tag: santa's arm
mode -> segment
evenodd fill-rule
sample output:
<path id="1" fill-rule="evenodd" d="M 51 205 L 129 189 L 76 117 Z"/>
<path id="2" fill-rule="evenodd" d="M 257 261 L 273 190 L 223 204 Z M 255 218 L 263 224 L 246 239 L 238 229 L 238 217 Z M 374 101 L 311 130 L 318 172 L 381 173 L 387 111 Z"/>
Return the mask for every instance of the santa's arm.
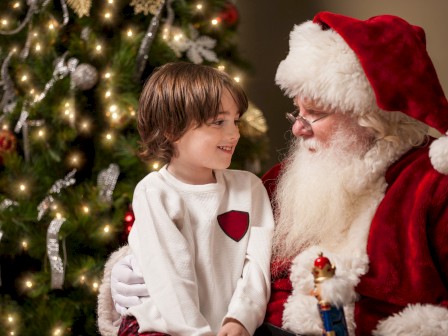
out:
<path id="1" fill-rule="evenodd" d="M 448 335 L 448 288 L 445 288 L 445 297 L 435 304 L 409 304 L 401 311 L 379 322 L 373 335 L 380 336 L 380 335 L 395 336 L 405 335 L 409 336 L 430 335 Z M 437 202 L 433 207 L 431 212 L 438 214 L 436 221 L 434 215 L 428 228 L 428 244 L 432 252 L 433 261 L 437 266 L 441 278 L 441 282 L 448 286 L 448 247 L 446 243 L 446 234 L 448 231 L 448 197 L 446 197 L 445 202 L 441 202 L 439 197 Z M 444 190 L 440 190 L 445 196 L 448 185 L 439 182 L 438 188 Z M 440 195 L 437 191 L 434 193 Z"/>

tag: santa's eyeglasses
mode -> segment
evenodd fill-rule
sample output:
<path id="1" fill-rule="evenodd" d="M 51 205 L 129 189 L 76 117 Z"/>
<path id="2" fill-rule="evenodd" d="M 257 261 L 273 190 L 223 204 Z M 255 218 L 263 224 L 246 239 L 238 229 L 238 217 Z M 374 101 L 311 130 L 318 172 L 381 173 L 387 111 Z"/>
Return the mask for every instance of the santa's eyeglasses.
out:
<path id="1" fill-rule="evenodd" d="M 329 116 L 334 113 L 326 113 L 320 116 L 315 119 L 310 121 L 306 119 L 300 115 L 300 109 L 296 108 L 295 110 L 291 112 L 287 112 L 285 115 L 287 120 L 292 124 L 293 124 L 297 121 L 299 121 L 304 129 L 309 132 L 312 131 L 312 124 L 316 123 L 316 122 L 325 118 Z"/>

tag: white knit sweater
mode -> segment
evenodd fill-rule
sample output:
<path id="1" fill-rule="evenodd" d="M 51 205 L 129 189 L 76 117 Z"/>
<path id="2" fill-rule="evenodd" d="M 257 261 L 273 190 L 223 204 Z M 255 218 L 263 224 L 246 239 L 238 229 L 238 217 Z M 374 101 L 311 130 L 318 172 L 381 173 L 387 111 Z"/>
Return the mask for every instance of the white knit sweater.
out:
<path id="1" fill-rule="evenodd" d="M 270 293 L 270 276 L 269 269 L 272 235 L 274 224 L 272 212 L 267 194 L 259 178 L 249 172 L 232 170 L 215 170 L 216 183 L 203 185 L 189 185 L 178 180 L 163 167 L 160 171 L 148 174 L 136 187 L 133 202 L 135 221 L 129 236 L 129 244 L 143 274 L 150 296 L 139 305 L 128 309 L 129 314 L 136 317 L 140 326 L 140 332 L 151 331 L 163 332 L 172 335 L 216 335 L 225 317 L 239 320 L 251 334 L 262 323 Z"/>

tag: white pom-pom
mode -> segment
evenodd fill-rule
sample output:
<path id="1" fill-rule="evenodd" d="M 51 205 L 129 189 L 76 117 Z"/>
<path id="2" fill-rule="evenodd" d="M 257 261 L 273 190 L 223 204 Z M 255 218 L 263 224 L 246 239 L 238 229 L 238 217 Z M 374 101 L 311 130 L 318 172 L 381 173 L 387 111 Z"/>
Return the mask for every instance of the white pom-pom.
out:
<path id="1" fill-rule="evenodd" d="M 435 169 L 442 174 L 448 175 L 448 136 L 442 136 L 434 141 L 430 146 L 429 155 L 432 164 Z"/>

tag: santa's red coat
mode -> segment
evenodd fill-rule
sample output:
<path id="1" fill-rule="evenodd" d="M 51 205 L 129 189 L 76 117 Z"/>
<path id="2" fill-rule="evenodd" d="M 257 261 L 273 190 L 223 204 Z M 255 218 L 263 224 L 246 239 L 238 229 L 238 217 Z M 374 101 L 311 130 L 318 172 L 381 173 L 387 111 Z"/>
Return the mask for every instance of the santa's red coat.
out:
<path id="1" fill-rule="evenodd" d="M 362 276 L 356 290 L 360 297 L 355 305 L 354 318 L 356 325 L 356 335 L 368 335 L 376 328 L 379 321 L 390 318 L 411 305 L 417 319 L 412 321 L 404 318 L 400 320 L 400 314 L 396 315 L 392 323 L 393 329 L 401 324 L 412 323 L 419 325 L 429 323 L 428 316 L 438 318 L 431 308 L 442 307 L 448 312 L 448 176 L 439 173 L 432 167 L 428 154 L 428 146 L 414 149 L 404 155 L 387 170 L 386 181 L 388 186 L 384 196 L 376 211 L 371 224 L 367 244 L 367 252 L 369 259 L 369 271 Z M 277 326 L 282 326 L 283 307 L 292 290 L 288 265 L 272 264 L 272 292 L 265 320 Z M 275 191 L 276 181 L 282 167 L 280 163 L 264 175 L 263 180 L 270 195 Z"/>

